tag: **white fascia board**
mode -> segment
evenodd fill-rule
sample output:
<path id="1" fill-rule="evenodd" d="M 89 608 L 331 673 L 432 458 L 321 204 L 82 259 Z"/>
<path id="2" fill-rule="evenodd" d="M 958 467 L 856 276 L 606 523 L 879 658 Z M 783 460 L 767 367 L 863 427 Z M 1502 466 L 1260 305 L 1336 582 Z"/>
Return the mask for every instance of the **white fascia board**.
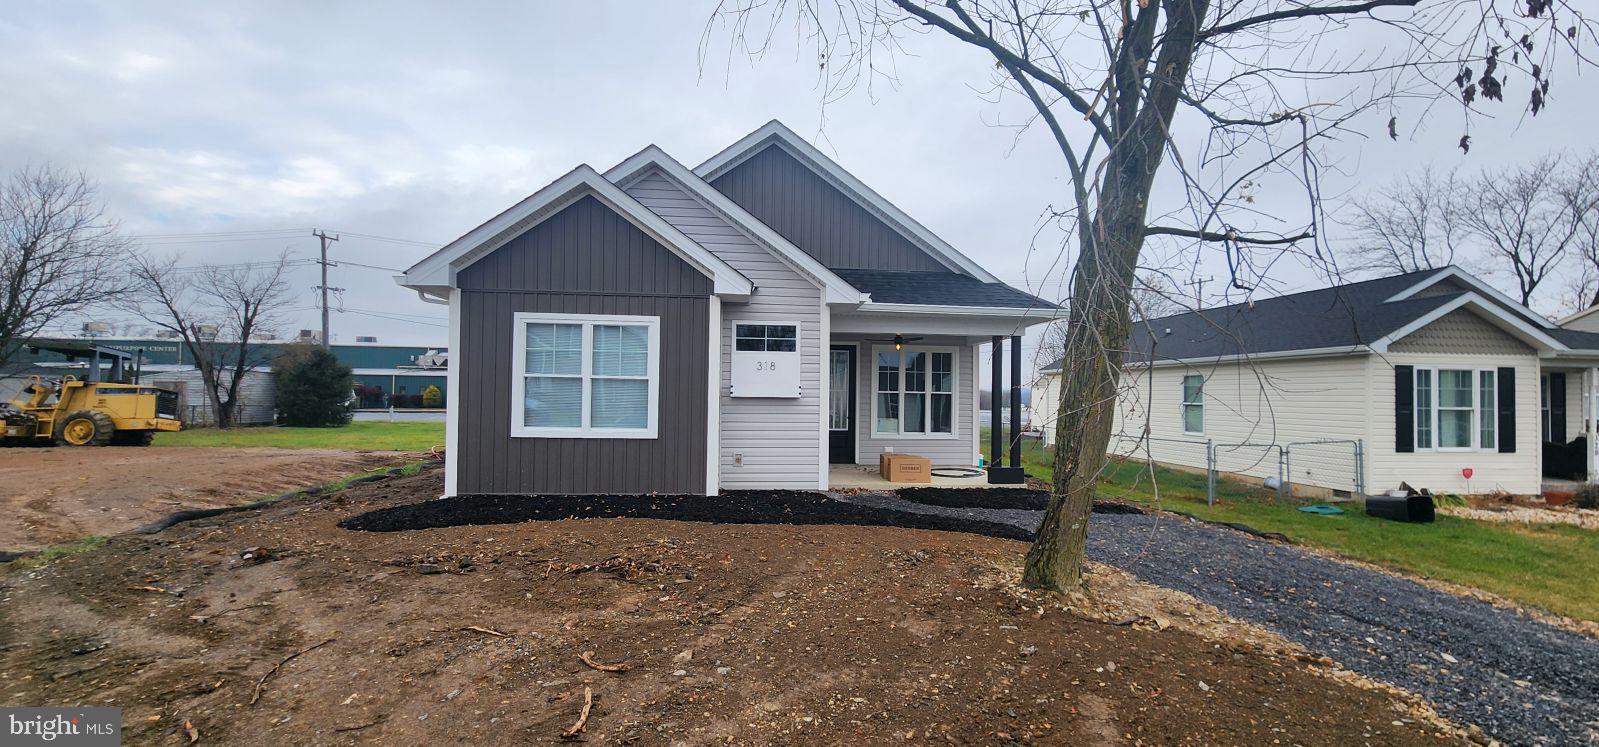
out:
<path id="1" fill-rule="evenodd" d="M 1599 311 L 1599 306 L 1593 306 L 1557 320 L 1556 324 L 1563 327 L 1573 322 L 1591 315 Z"/>
<path id="2" fill-rule="evenodd" d="M 987 338 L 997 335 L 1008 336 L 1021 334 L 1028 327 L 1046 322 L 1048 320 L 1032 317 L 993 315 L 985 316 L 906 314 L 875 314 L 843 313 L 835 311 L 830 316 L 830 331 L 832 335 L 847 334 L 886 335 L 900 334 L 915 335 L 944 335 L 966 338 Z"/>
<path id="3" fill-rule="evenodd" d="M 1308 359 L 1362 355 L 1373 352 L 1373 348 L 1363 345 L 1356 345 L 1280 351 L 1173 359 L 1159 359 L 1152 362 L 1146 361 L 1127 362 L 1123 365 L 1130 368 L 1199 367 L 1210 365 L 1240 362 L 1271 361 L 1289 359 Z M 1042 370 L 1041 374 L 1058 375 L 1062 372 L 1060 367 Z"/>
<path id="4" fill-rule="evenodd" d="M 793 269 L 813 279 L 827 291 L 827 302 L 831 304 L 859 304 L 868 298 L 811 256 L 756 218 L 657 146 L 653 144 L 606 171 L 605 178 L 624 190 L 653 167 L 733 225 L 744 232 Z"/>
<path id="5" fill-rule="evenodd" d="M 1547 351 L 1566 351 L 1571 349 L 1520 317 L 1472 292 L 1468 292 L 1401 327 L 1371 345 L 1372 351 L 1385 354 L 1391 344 L 1421 329 L 1447 314 L 1463 307 L 1470 306 L 1501 329 L 1534 347 Z"/>
<path id="6" fill-rule="evenodd" d="M 1517 302 L 1491 286 L 1456 266 L 1448 266 L 1424 280 L 1409 287 L 1388 299 L 1384 303 L 1405 300 L 1445 279 L 1454 279 L 1464 284 L 1480 295 L 1488 297 L 1501 304 L 1522 311 L 1529 319 L 1537 320 L 1538 326 L 1547 329 L 1559 326 L 1547 320 L 1544 316 Z"/>
<path id="7" fill-rule="evenodd" d="M 1041 321 L 1057 319 L 1063 310 L 1056 308 L 1028 307 L 999 307 L 888 303 L 868 302 L 860 306 L 858 311 L 866 313 L 917 314 L 940 316 L 998 316 L 1035 318 Z"/>
<path id="8" fill-rule="evenodd" d="M 757 153 L 770 143 L 780 145 L 825 177 L 843 188 L 844 192 L 864 208 L 886 219 L 902 231 L 909 240 L 922 246 L 952 270 L 962 272 L 984 281 L 997 283 L 1001 281 L 859 180 L 801 137 L 775 119 L 712 157 L 694 169 L 695 173 L 708 182 Z"/>
<path id="9" fill-rule="evenodd" d="M 587 165 L 583 164 L 407 270 L 404 284 L 408 287 L 455 286 L 455 275 L 510 240 L 532 228 L 583 196 L 593 196 L 713 280 L 715 293 L 719 296 L 748 299 L 754 284 L 735 269 L 635 200 Z"/>

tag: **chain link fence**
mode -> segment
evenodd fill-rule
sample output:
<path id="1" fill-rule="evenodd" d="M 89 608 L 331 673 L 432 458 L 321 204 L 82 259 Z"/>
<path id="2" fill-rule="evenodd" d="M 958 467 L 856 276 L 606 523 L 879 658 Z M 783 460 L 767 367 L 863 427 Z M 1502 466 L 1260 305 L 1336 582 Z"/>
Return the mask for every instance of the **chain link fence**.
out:
<path id="1" fill-rule="evenodd" d="M 1365 497 L 1364 444 L 1362 440 L 1310 440 L 1281 443 L 1263 442 L 1243 442 L 1233 443 L 1164 437 L 1112 435 L 1108 451 L 1114 457 L 1142 459 L 1168 466 L 1203 469 L 1207 479 L 1207 503 L 1213 505 L 1215 500 L 1217 475 L 1226 475 L 1257 478 L 1267 487 L 1276 491 L 1279 499 L 1292 496 L 1295 486 L 1322 489 L 1347 497 Z"/>

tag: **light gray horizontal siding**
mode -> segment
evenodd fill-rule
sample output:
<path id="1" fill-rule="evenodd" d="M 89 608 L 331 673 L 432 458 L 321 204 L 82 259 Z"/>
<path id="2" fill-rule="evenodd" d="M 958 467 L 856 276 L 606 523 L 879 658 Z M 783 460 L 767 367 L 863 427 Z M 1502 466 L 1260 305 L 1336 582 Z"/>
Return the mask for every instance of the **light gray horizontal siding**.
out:
<path id="1" fill-rule="evenodd" d="M 722 304 L 720 410 L 720 486 L 729 489 L 766 488 L 814 489 L 819 484 L 821 464 L 826 459 L 821 440 L 821 381 L 823 346 L 820 328 L 821 292 L 815 283 L 799 273 L 667 178 L 653 171 L 628 187 L 629 194 L 746 276 L 757 286 L 748 303 Z M 734 324 L 742 321 L 796 323 L 800 326 L 801 380 L 802 395 L 799 399 L 729 397 Z"/>

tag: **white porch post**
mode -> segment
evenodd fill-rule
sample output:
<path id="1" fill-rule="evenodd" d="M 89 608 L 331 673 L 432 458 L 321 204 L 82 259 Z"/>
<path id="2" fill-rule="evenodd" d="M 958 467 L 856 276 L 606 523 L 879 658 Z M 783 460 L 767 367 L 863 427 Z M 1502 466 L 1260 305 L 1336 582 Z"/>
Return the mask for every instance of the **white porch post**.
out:
<path id="1" fill-rule="evenodd" d="M 1583 436 L 1588 443 L 1588 482 L 1593 483 L 1599 476 L 1599 445 L 1594 444 L 1594 416 L 1599 413 L 1599 403 L 1594 396 L 1594 384 L 1599 381 L 1599 368 L 1588 367 L 1583 370 Z"/>

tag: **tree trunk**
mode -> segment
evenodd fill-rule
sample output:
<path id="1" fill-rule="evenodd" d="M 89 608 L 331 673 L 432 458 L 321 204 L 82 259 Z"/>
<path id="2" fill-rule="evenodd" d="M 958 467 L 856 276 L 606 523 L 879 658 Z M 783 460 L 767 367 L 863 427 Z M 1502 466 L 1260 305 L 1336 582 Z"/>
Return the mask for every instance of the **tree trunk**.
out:
<path id="1" fill-rule="evenodd" d="M 1056 421 L 1053 496 L 1025 562 L 1023 582 L 1030 586 L 1060 590 L 1074 590 L 1081 587 L 1081 567 L 1097 480 L 1105 463 L 1122 363 L 1130 326 L 1129 298 L 1143 233 L 1143 211 L 1116 210 L 1123 214 L 1096 243 L 1100 250 L 1083 254 L 1078 263 L 1071 302 L 1061 384 L 1061 404 Z"/>
<path id="2" fill-rule="evenodd" d="M 1024 564 L 1023 584 L 1060 591 L 1080 590 L 1088 527 L 1097 481 L 1104 466 L 1117 400 L 1117 390 L 1130 331 L 1130 294 L 1145 234 L 1149 197 L 1179 97 L 1181 81 L 1186 80 L 1197 40 L 1198 24 L 1208 10 L 1209 0 L 1163 0 L 1159 8 L 1166 13 L 1166 31 L 1151 69 L 1161 72 L 1144 82 L 1139 75 L 1118 76 L 1113 96 L 1115 129 L 1120 134 L 1110 152 L 1104 182 L 1092 220 L 1090 240 L 1081 248 L 1069 304 L 1067 339 L 1063 361 L 1052 498 Z M 1152 28 L 1156 19 L 1141 12 L 1136 28 Z M 1141 55 L 1134 55 L 1125 62 L 1141 64 Z"/>

